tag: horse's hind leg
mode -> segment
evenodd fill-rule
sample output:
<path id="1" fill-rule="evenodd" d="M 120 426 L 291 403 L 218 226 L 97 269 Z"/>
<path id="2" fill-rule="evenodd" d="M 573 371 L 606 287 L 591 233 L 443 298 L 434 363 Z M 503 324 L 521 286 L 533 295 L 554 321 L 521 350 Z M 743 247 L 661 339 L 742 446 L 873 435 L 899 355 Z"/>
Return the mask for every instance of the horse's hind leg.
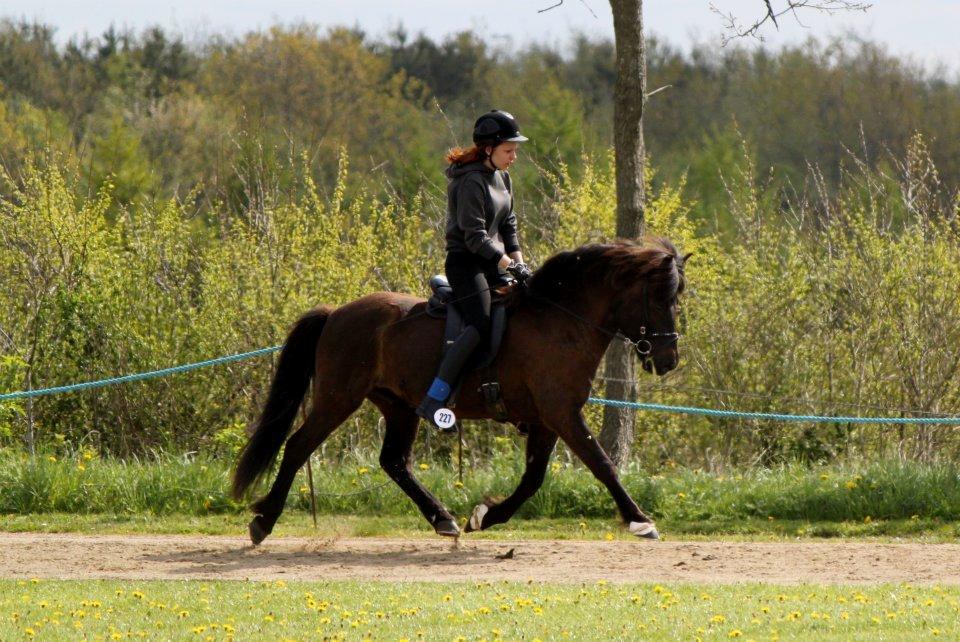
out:
<path id="1" fill-rule="evenodd" d="M 438 534 L 455 537 L 459 535 L 459 529 L 453 516 L 414 476 L 411 469 L 411 451 L 418 431 L 419 419 L 414 410 L 401 401 L 386 393 L 375 392 L 369 397 L 382 412 L 386 423 L 384 440 L 379 460 L 382 468 L 404 492 L 408 495 Z"/>
<path id="2" fill-rule="evenodd" d="M 315 404 L 304 423 L 286 442 L 281 465 L 277 476 L 268 494 L 253 505 L 253 510 L 256 515 L 249 525 L 250 538 L 254 545 L 259 544 L 272 530 L 283 509 L 288 493 L 298 471 L 312 454 L 335 429 L 359 407 L 360 402 L 352 403 L 339 402 L 335 406 L 330 403 Z"/>
<path id="3" fill-rule="evenodd" d="M 507 522 L 525 501 L 534 495 L 542 485 L 549 460 L 558 438 L 556 433 L 542 425 L 530 424 L 527 438 L 526 451 L 526 467 L 517 488 L 509 497 L 497 504 L 482 503 L 475 508 L 465 529 L 467 532 L 486 529 L 493 525 Z"/>

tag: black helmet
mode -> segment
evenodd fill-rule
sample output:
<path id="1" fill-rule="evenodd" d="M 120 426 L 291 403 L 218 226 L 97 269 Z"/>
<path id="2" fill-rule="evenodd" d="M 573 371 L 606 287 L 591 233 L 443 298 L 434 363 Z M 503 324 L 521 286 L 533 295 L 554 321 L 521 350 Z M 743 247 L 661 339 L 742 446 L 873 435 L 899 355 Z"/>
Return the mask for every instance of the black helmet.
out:
<path id="1" fill-rule="evenodd" d="M 497 145 L 504 142 L 522 142 L 530 139 L 521 135 L 516 120 L 510 113 L 500 110 L 492 110 L 479 117 L 475 124 L 473 134 L 473 142 L 478 145 Z"/>

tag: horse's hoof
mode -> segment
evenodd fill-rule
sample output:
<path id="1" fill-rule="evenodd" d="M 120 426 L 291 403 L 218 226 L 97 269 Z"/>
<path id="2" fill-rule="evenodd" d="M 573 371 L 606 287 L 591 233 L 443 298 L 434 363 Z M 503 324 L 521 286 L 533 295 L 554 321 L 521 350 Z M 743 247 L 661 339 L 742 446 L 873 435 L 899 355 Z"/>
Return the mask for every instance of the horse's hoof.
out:
<path id="1" fill-rule="evenodd" d="M 470 532 L 482 530 L 482 525 L 483 519 L 489 510 L 489 507 L 485 504 L 481 504 L 475 507 L 465 528 L 466 532 Z"/>
<path id="2" fill-rule="evenodd" d="M 248 525 L 250 539 L 253 545 L 256 546 L 260 544 L 270 533 L 270 532 L 262 527 L 260 523 L 260 516 L 256 516 Z"/>
<path id="3" fill-rule="evenodd" d="M 655 540 L 659 540 L 660 538 L 657 530 L 653 523 L 647 522 L 629 522 L 628 529 L 630 533 L 640 538 Z"/>
<path id="4" fill-rule="evenodd" d="M 446 519 L 438 522 L 434 525 L 435 531 L 438 535 L 449 537 L 459 537 L 461 533 L 459 528 L 454 520 L 450 519 Z"/>

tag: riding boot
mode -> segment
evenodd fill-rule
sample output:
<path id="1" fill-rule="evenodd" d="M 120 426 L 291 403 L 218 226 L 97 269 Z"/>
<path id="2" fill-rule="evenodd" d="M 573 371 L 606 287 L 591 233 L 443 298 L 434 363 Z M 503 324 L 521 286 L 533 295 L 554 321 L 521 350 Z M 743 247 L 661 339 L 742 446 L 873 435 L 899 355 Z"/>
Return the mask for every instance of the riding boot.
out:
<path id="1" fill-rule="evenodd" d="M 435 417 L 437 411 L 445 408 L 445 404 L 466 363 L 480 342 L 481 338 L 479 331 L 473 326 L 468 326 L 449 347 L 440 365 L 438 373 L 426 395 L 416 411 L 419 416 L 427 420 L 442 431 L 449 432 L 455 431 L 455 426 L 442 427 L 437 424 Z"/>

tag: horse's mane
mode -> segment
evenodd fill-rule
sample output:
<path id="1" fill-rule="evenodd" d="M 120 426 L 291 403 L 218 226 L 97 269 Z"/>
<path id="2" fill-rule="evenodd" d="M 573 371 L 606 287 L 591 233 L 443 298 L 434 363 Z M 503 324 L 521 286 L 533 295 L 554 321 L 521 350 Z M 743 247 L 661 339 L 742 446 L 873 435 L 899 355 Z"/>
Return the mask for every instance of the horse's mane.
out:
<path id="1" fill-rule="evenodd" d="M 675 288 L 678 293 L 683 290 L 683 268 L 682 261 L 675 246 L 666 238 L 654 237 L 640 242 L 620 240 L 609 244 L 588 244 L 569 251 L 561 252 L 551 257 L 533 274 L 528 283 L 530 294 L 543 296 L 557 302 L 570 299 L 580 293 L 604 284 L 618 289 L 627 287 L 638 280 L 644 279 L 652 289 L 667 287 Z"/>

